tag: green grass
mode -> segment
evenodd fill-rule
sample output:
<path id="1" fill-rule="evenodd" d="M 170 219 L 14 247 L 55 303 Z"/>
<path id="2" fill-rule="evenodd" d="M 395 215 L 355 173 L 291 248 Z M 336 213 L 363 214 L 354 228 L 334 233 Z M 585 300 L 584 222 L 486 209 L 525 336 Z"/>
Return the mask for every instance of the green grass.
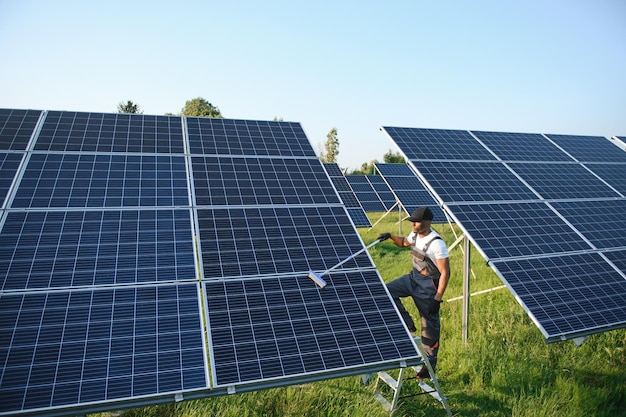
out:
<path id="1" fill-rule="evenodd" d="M 444 303 L 442 307 L 442 335 L 437 374 L 453 414 L 461 416 L 561 417 L 566 416 L 626 416 L 626 328 L 591 336 L 579 348 L 571 341 L 546 344 L 542 335 L 506 288 L 471 298 L 469 337 L 467 345 L 461 342 L 462 305 L 460 300 Z M 363 386 L 359 377 L 355 376 L 287 387 L 129 410 L 122 415 L 131 417 L 268 416 L 387 416 L 381 405 L 372 398 L 372 387 Z M 371 248 L 370 253 L 386 283 L 411 269 L 409 251 L 395 247 L 391 242 L 383 242 Z M 402 399 L 397 416 L 446 416 L 443 407 L 429 395 Z M 476 250 L 472 250 L 471 293 L 503 284 Z M 450 252 L 452 275 L 444 300 L 462 295 L 463 256 L 460 245 Z M 358 229 L 366 245 L 371 242 L 382 232 L 389 231 L 397 235 L 400 229 L 396 215 L 388 215 L 372 230 Z M 435 225 L 435 229 L 442 234 L 448 246 L 457 239 L 449 226 Z M 415 384 L 407 383 L 401 392 L 406 395 L 420 392 Z M 417 318 L 417 313 L 412 303 L 406 302 L 406 308 Z M 370 214 L 371 222 L 377 222 L 382 214 Z M 410 231 L 408 222 L 403 222 L 403 235 Z"/>

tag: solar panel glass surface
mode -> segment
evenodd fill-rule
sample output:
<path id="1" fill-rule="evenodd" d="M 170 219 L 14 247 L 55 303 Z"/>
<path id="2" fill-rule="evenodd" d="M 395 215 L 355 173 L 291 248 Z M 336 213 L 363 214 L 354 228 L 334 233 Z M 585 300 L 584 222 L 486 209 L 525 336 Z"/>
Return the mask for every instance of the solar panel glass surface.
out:
<path id="1" fill-rule="evenodd" d="M 549 257 L 521 259 L 495 262 L 496 267 L 516 295 L 539 324 L 548 340 L 557 340 L 585 335 L 626 325 L 626 280 L 597 253 L 589 253 Z"/>
<path id="2" fill-rule="evenodd" d="M 366 212 L 379 212 L 387 210 L 378 195 L 369 181 L 364 175 L 350 175 L 346 177 L 360 204 Z"/>
<path id="3" fill-rule="evenodd" d="M 393 302 L 388 298 L 375 270 L 350 273 L 335 273 L 325 276 L 329 283 L 322 291 L 305 275 L 294 277 L 220 281 L 206 283 L 207 305 L 212 345 L 212 355 L 215 365 L 212 369 L 215 385 L 219 386 L 288 377 L 294 378 L 328 372 L 336 372 L 366 364 L 383 364 L 398 357 L 414 357 L 414 349 L 403 325 L 396 320 Z"/>
<path id="4" fill-rule="evenodd" d="M 572 161 L 572 158 L 540 134 L 517 133 L 497 132 L 471 131 L 471 133 L 479 139 L 494 153 L 503 161 Z"/>
<path id="5" fill-rule="evenodd" d="M 610 142 L 607 138 L 599 136 L 556 135 L 556 134 L 546 135 L 577 160 L 581 162 L 619 162 L 623 163 L 626 162 L 626 153 L 614 144 Z"/>
<path id="6" fill-rule="evenodd" d="M 3 207 L 4 203 L 18 170 L 20 164 L 24 155 L 23 153 L 12 153 L 0 151 L 0 207 Z"/>
<path id="7" fill-rule="evenodd" d="M 509 166 L 525 181 L 545 199 L 573 199 L 596 198 L 616 198 L 620 196 L 600 179 L 579 164 L 556 163 L 558 164 L 542 163 L 538 164 L 532 163 L 510 163 Z"/>
<path id="8" fill-rule="evenodd" d="M 9 415 L 26 410 L 36 410 L 49 413 L 60 407 L 111 401 L 120 401 L 135 397 L 144 397 L 144 401 L 151 396 L 208 387 L 204 363 L 204 345 L 198 305 L 198 285 L 193 283 L 152 287 L 147 286 L 93 289 L 80 291 L 37 292 L 0 295 L 0 330 L 3 340 L 12 340 L 9 345 L 2 343 L 0 350 L 3 366 L 0 376 L 0 413 Z"/>
<path id="9" fill-rule="evenodd" d="M 533 192 L 502 163 L 468 162 L 451 162 L 413 161 L 414 166 L 431 186 L 436 194 L 445 202 L 479 202 L 517 200 L 537 200 L 538 198 Z"/>
<path id="10" fill-rule="evenodd" d="M 626 196 L 626 175 L 624 174 L 626 171 L 626 164 L 605 164 L 596 163 L 592 164 L 586 164 L 584 165 L 617 191 L 624 197 Z"/>
<path id="11" fill-rule="evenodd" d="M 4 109 L 0 109 L 0 151 L 6 150 L 19 151 L 26 151 L 29 142 L 35 130 L 36 126 L 42 111 L 30 110 Z"/>
<path id="12" fill-rule="evenodd" d="M 427 129 L 418 128 L 388 127 L 386 126 L 382 128 L 393 140 L 400 148 L 409 160 L 496 160 L 496 158 L 467 131 L 457 130 Z"/>

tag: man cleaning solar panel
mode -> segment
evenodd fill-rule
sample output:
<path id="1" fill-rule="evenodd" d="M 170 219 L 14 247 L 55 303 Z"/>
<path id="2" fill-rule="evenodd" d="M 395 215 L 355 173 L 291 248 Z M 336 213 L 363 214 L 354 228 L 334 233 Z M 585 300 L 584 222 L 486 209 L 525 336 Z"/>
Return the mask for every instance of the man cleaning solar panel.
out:
<path id="1" fill-rule="evenodd" d="M 414 321 L 401 302 L 401 298 L 412 296 L 421 318 L 421 341 L 433 371 L 436 366 L 440 332 L 440 304 L 450 276 L 450 267 L 447 246 L 438 233 L 431 229 L 431 222 L 433 218 L 433 211 L 427 207 L 420 207 L 412 213 L 408 220 L 412 222 L 412 231 L 407 237 L 383 233 L 377 238 L 381 240 L 390 239 L 397 247 L 411 247 L 412 257 L 412 271 L 388 283 L 387 287 L 397 306 L 409 330 L 413 333 L 417 331 Z M 427 368 L 423 366 L 417 374 L 418 379 L 431 377 Z"/>

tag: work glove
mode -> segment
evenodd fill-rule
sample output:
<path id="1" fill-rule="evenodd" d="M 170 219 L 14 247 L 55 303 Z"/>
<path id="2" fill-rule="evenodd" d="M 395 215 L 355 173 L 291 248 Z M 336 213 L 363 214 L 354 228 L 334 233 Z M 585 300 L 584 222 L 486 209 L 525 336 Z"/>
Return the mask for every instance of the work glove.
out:
<path id="1" fill-rule="evenodd" d="M 382 233 L 378 236 L 378 240 L 383 241 L 389 239 L 391 236 L 391 234 L 387 232 L 386 233 Z"/>
<path id="2" fill-rule="evenodd" d="M 435 315 L 439 313 L 440 307 L 442 301 L 438 301 L 433 298 L 432 297 L 429 301 L 428 308 L 428 313 L 431 315 Z"/>

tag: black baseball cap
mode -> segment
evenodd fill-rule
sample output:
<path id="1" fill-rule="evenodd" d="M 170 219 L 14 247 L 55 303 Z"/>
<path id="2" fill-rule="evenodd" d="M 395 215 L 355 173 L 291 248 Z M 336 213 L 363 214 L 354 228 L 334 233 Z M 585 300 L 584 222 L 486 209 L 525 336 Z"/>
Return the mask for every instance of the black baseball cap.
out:
<path id="1" fill-rule="evenodd" d="M 413 222 L 419 222 L 423 220 L 433 220 L 433 213 L 430 208 L 426 207 L 420 207 L 412 213 L 410 217 L 409 216 L 407 220 Z"/>

